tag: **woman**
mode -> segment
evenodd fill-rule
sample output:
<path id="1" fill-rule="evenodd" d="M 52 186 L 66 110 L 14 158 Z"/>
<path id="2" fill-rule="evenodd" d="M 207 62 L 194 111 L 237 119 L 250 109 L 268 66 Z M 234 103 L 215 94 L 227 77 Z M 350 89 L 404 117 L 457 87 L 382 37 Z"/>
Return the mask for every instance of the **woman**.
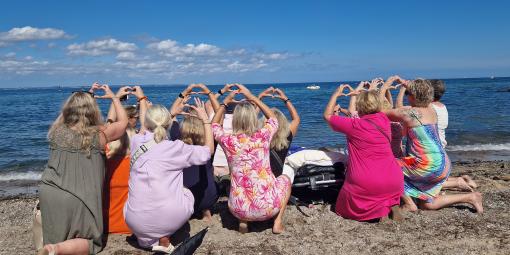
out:
<path id="1" fill-rule="evenodd" d="M 400 197 L 403 192 L 403 178 L 402 173 L 393 155 L 390 144 L 390 121 L 381 111 L 382 105 L 377 91 L 363 91 L 359 89 L 353 94 L 355 105 L 350 107 L 352 112 L 357 112 L 359 117 L 345 117 L 334 115 L 334 110 L 338 97 L 346 95 L 342 92 L 349 85 L 341 85 L 333 94 L 324 112 L 324 118 L 333 130 L 347 135 L 348 161 L 345 180 L 337 199 L 335 212 L 342 217 L 359 221 L 367 221 L 376 220 L 387 216 L 392 212 L 393 219 L 397 220 L 401 219 L 399 208 Z"/>
<path id="2" fill-rule="evenodd" d="M 103 149 L 107 143 L 118 139 L 124 134 L 128 120 L 119 98 L 129 93 L 127 87 L 122 87 L 115 96 L 108 86 L 95 83 L 89 92 L 74 92 L 66 101 L 59 116 L 52 125 L 48 134 L 50 146 L 50 157 L 46 168 L 43 173 L 40 188 L 40 203 L 43 228 L 44 248 L 40 250 L 38 254 L 95 254 L 101 251 L 104 245 L 102 196 L 105 173 L 105 161 Z M 102 123 L 99 108 L 94 98 L 93 91 L 103 90 L 105 95 L 95 97 L 111 99 L 118 117 L 117 121 L 105 127 Z"/>
<path id="3" fill-rule="evenodd" d="M 483 213 L 482 197 L 480 193 L 476 192 L 466 194 L 444 195 L 440 195 L 440 191 L 449 175 L 451 170 L 451 163 L 449 158 L 441 144 L 437 128 L 437 116 L 431 105 L 434 91 L 432 87 L 428 81 L 421 79 L 417 79 L 403 85 L 399 94 L 398 105 L 402 105 L 403 95 L 408 93 L 408 100 L 411 106 L 402 107 L 384 112 L 393 121 L 402 122 L 407 132 L 407 137 L 406 156 L 398 160 L 404 173 L 405 195 L 403 198 L 404 202 L 403 208 L 410 211 L 415 211 L 418 209 L 412 198 L 418 200 L 418 205 L 421 209 L 430 210 L 436 210 L 453 204 L 462 203 L 469 203 L 473 205 L 477 212 Z"/>
<path id="4" fill-rule="evenodd" d="M 284 163 L 291 143 L 294 137 L 296 136 L 300 121 L 299 115 L 290 100 L 281 89 L 270 87 L 259 94 L 259 99 L 261 100 L 265 97 L 275 97 L 283 101 L 291 116 L 292 120 L 290 124 L 286 117 L 278 108 L 271 108 L 278 122 L 278 129 L 272 139 L 270 147 L 271 150 L 270 155 L 270 163 L 273 174 L 277 177 L 281 175 L 284 168 Z M 291 169 L 285 173 L 290 177 L 292 182 L 295 173 Z M 276 96 L 272 94 L 276 92 Z"/>
<path id="5" fill-rule="evenodd" d="M 215 182 L 213 165 L 212 164 L 215 150 L 213 150 L 210 160 L 205 164 L 191 166 L 183 170 L 183 178 L 184 186 L 190 189 L 193 194 L 195 200 L 194 205 L 194 209 L 195 213 L 201 213 L 203 219 L 209 222 L 212 218 L 210 210 L 216 202 L 218 198 L 218 190 Z M 191 145 L 205 145 L 205 128 L 211 128 L 203 126 L 202 120 L 198 118 L 198 114 L 195 110 L 191 110 L 188 115 L 185 115 L 180 127 L 178 121 L 173 121 L 170 133 L 172 140 L 180 139 L 185 143 Z M 214 94 L 203 84 L 192 84 L 180 94 L 188 96 L 193 88 L 201 88 L 201 94 L 208 95 L 212 106 L 212 111 L 218 108 L 219 104 Z M 178 105 L 182 99 L 179 97 L 173 104 Z M 217 142 L 213 145 L 216 149 Z"/>
<path id="6" fill-rule="evenodd" d="M 167 139 L 167 131 L 173 117 L 181 112 L 185 104 L 180 104 L 177 110 L 173 109 L 171 114 L 164 106 L 154 105 L 147 110 L 143 103 L 140 107 L 140 119 L 142 128 L 139 133 L 133 136 L 131 143 L 131 169 L 129 183 L 129 195 L 124 210 L 127 225 L 137 237 L 138 243 L 141 247 L 150 248 L 154 251 L 169 253 L 174 249 L 170 242 L 170 236 L 185 224 L 193 213 L 194 198 L 190 190 L 183 186 L 183 169 L 195 165 L 203 165 L 209 160 L 214 147 L 211 129 L 207 127 L 212 123 L 208 121 L 203 104 L 197 101 L 197 106 L 189 106 L 196 111 L 203 123 L 205 132 L 205 146 L 188 145 L 179 140 L 171 141 Z M 137 94 L 138 100 L 143 100 L 143 94 Z"/>
<path id="7" fill-rule="evenodd" d="M 276 178 L 270 169 L 269 156 L 269 150 L 271 139 L 278 129 L 278 123 L 273 112 L 244 86 L 240 84 L 235 84 L 239 90 L 230 93 L 213 118 L 213 131 L 215 139 L 222 147 L 226 154 L 229 167 L 231 171 L 231 185 L 228 205 L 232 214 L 240 220 L 239 230 L 242 234 L 248 232 L 248 221 L 263 221 L 275 217 L 273 228 L 273 233 L 278 234 L 284 232 L 283 221 L 283 216 L 290 194 L 290 178 L 284 174 Z M 247 100 L 255 103 L 267 118 L 265 125 L 259 130 L 255 107 L 251 103 L 243 102 L 237 105 L 234 111 L 232 124 L 233 128 L 232 134 L 226 134 L 221 125 L 221 120 L 225 112 L 226 105 L 230 103 L 237 93 L 243 94 Z"/>

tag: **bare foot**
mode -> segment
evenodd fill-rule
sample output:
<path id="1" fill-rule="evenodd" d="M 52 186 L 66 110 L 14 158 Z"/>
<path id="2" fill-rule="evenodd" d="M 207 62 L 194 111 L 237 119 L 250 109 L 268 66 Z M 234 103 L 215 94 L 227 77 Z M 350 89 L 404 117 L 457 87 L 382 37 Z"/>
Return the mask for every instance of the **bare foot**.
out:
<path id="1" fill-rule="evenodd" d="M 473 189 L 463 177 L 461 178 L 456 178 L 458 187 L 460 190 L 467 191 L 471 191 L 472 193 Z"/>
<path id="2" fill-rule="evenodd" d="M 478 192 L 473 192 L 472 194 L 471 203 L 475 208 L 478 214 L 479 212 L 479 214 L 483 213 L 483 201 L 482 194 Z"/>
<path id="3" fill-rule="evenodd" d="M 404 219 L 404 217 L 402 213 L 402 210 L 399 205 L 396 205 L 391 207 L 390 218 L 394 220 L 395 221 L 403 221 Z"/>
<path id="4" fill-rule="evenodd" d="M 283 233 L 285 229 L 283 224 L 281 220 L 282 219 L 275 219 L 274 222 L 273 229 L 272 227 L 272 232 L 275 234 L 279 234 Z"/>
<path id="5" fill-rule="evenodd" d="M 206 222 L 211 222 L 212 220 L 212 215 L 210 211 L 211 210 L 205 209 L 207 210 L 203 210 L 202 213 L 202 220 Z"/>
<path id="6" fill-rule="evenodd" d="M 239 232 L 243 234 L 248 233 L 248 223 L 243 221 L 240 221 L 239 226 Z"/>
<path id="7" fill-rule="evenodd" d="M 53 255 L 57 254 L 56 251 L 56 246 L 52 244 L 47 244 L 49 245 L 45 245 L 42 249 L 39 249 L 37 254 L 40 255 Z"/>
<path id="8" fill-rule="evenodd" d="M 470 176 L 466 175 L 462 175 L 461 178 L 473 189 L 479 188 L 478 187 L 478 185 L 476 183 Z"/>

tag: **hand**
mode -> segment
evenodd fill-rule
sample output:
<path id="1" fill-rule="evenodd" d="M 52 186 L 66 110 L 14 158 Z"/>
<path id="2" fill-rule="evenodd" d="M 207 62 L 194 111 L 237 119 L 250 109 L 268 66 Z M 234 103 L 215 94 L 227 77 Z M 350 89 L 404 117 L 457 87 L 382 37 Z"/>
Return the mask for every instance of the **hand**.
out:
<path id="1" fill-rule="evenodd" d="M 223 103 L 226 105 L 227 105 L 232 102 L 233 102 L 234 98 L 238 93 L 239 95 L 239 91 L 237 90 L 233 90 L 235 91 L 231 91 L 226 98 L 225 98 Z"/>
<path id="2" fill-rule="evenodd" d="M 184 96 L 188 96 L 187 95 L 191 94 L 191 93 L 193 89 L 196 85 L 197 84 L 190 84 L 180 93 Z"/>
<path id="3" fill-rule="evenodd" d="M 94 82 L 89 90 L 90 93 L 94 93 L 94 91 L 100 89 L 101 85 L 97 82 Z"/>
<path id="4" fill-rule="evenodd" d="M 96 98 L 101 99 L 111 99 L 116 98 L 115 94 L 112 92 L 108 85 L 104 84 L 99 87 L 98 90 L 102 90 L 106 93 L 105 94 L 101 96 L 97 95 L 93 96 Z"/>
<path id="5" fill-rule="evenodd" d="M 118 91 L 116 95 L 116 97 L 121 98 L 124 96 L 125 96 L 132 93 L 132 91 L 131 93 L 132 88 L 128 86 L 124 86 L 122 87 L 118 90 Z"/>
<path id="6" fill-rule="evenodd" d="M 348 84 L 342 84 L 336 89 L 335 93 L 337 97 L 341 96 L 345 96 L 351 94 L 352 90 L 353 91 L 352 87 Z M 344 91 L 346 87 L 350 92 L 346 94 L 345 95 Z"/>
<path id="7" fill-rule="evenodd" d="M 369 86 L 369 90 L 377 90 L 379 85 L 383 84 L 383 81 L 385 81 L 381 78 L 376 78 L 371 81 Z"/>
<path id="8" fill-rule="evenodd" d="M 239 93 L 243 94 L 247 99 L 250 99 L 254 97 L 253 95 L 248 88 L 241 84 L 236 83 L 235 86 L 239 88 L 238 89 Z"/>
<path id="9" fill-rule="evenodd" d="M 225 84 L 225 85 L 221 90 L 220 88 L 221 94 L 225 94 L 225 93 L 234 91 L 236 89 L 232 89 L 237 87 L 236 86 L 235 84 Z"/>
<path id="10" fill-rule="evenodd" d="M 145 96 L 143 90 L 140 86 L 133 86 L 131 90 L 131 94 L 135 95 L 138 98 L 136 99 L 140 99 L 144 97 Z"/>
<path id="11" fill-rule="evenodd" d="M 205 109 L 205 104 L 198 98 L 194 98 L 195 104 L 196 105 L 190 105 L 189 107 L 195 110 L 197 113 L 196 115 L 192 114 L 190 116 L 196 117 L 201 119 L 203 122 L 207 122 L 209 119 L 209 118 Z"/>
<path id="12" fill-rule="evenodd" d="M 210 90 L 205 84 L 201 83 L 197 84 L 190 84 L 194 87 L 192 88 L 199 88 L 202 90 L 199 92 L 195 92 L 191 91 L 191 94 L 203 94 L 207 95 L 210 94 L 211 91 Z"/>
<path id="13" fill-rule="evenodd" d="M 369 88 L 370 84 L 369 82 L 365 81 L 361 81 L 356 88 L 355 91 L 359 92 L 358 93 Z"/>
<path id="14" fill-rule="evenodd" d="M 334 115 L 338 115 L 340 114 L 340 110 L 341 108 L 339 104 L 337 104 L 333 109 L 333 113 Z"/>
<path id="15" fill-rule="evenodd" d="M 171 115 L 175 116 L 182 113 L 184 109 L 187 105 L 187 101 L 190 99 L 189 95 L 186 95 L 178 104 L 174 105 L 170 111 Z M 176 99 L 179 100 L 179 99 L 180 98 Z"/>
<path id="16" fill-rule="evenodd" d="M 268 97 L 274 97 L 274 86 L 273 88 L 272 86 L 268 88 L 263 91 L 259 94 L 259 98 Z"/>
<path id="17" fill-rule="evenodd" d="M 284 101 L 288 99 L 288 98 L 283 91 L 284 90 L 282 90 L 279 88 L 275 89 L 274 91 L 276 94 L 275 98 L 276 97 Z"/>

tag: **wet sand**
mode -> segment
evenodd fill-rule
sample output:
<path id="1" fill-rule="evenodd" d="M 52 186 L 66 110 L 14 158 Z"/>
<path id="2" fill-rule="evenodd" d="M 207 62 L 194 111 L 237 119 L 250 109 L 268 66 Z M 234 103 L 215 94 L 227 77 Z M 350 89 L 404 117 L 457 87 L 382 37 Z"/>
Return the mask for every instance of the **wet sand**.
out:
<path id="1" fill-rule="evenodd" d="M 301 207 L 302 211 L 310 217 L 305 216 L 293 206 L 289 206 L 286 212 L 286 232 L 280 235 L 271 234 L 271 223 L 256 223 L 251 225 L 252 232 L 243 235 L 236 231 L 237 222 L 229 213 L 225 202 L 218 203 L 214 211 L 213 221 L 209 224 L 197 219 L 191 220 L 187 229 L 192 235 L 209 225 L 209 231 L 196 254 L 510 254 L 510 162 L 471 162 L 469 163 L 456 163 L 451 176 L 471 175 L 479 185 L 478 191 L 483 194 L 485 211 L 481 215 L 474 213 L 469 205 L 460 205 L 436 211 L 421 211 L 405 214 L 406 219 L 402 222 L 362 223 L 343 219 L 332 212 L 330 204 L 319 204 L 311 208 Z M 31 230 L 32 212 L 36 199 L 33 195 L 19 195 L 1 199 L 0 204 L 0 254 L 34 254 Z M 128 235 L 110 235 L 105 249 L 102 254 L 153 254 L 134 247 L 127 242 Z M 446 191 L 448 195 L 456 191 Z M 179 241 L 178 236 L 173 241 Z"/>

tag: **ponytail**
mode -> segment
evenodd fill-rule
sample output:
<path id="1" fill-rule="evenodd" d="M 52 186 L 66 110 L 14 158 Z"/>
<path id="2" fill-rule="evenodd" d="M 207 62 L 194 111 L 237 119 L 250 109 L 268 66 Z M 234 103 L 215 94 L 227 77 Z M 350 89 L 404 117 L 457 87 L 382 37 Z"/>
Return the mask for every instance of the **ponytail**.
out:
<path id="1" fill-rule="evenodd" d="M 170 124 L 171 119 L 169 111 L 164 107 L 160 105 L 154 105 L 148 109 L 146 113 L 145 120 L 145 127 L 150 131 L 154 133 L 154 140 L 158 143 L 164 140 L 167 136 L 167 130 Z"/>

